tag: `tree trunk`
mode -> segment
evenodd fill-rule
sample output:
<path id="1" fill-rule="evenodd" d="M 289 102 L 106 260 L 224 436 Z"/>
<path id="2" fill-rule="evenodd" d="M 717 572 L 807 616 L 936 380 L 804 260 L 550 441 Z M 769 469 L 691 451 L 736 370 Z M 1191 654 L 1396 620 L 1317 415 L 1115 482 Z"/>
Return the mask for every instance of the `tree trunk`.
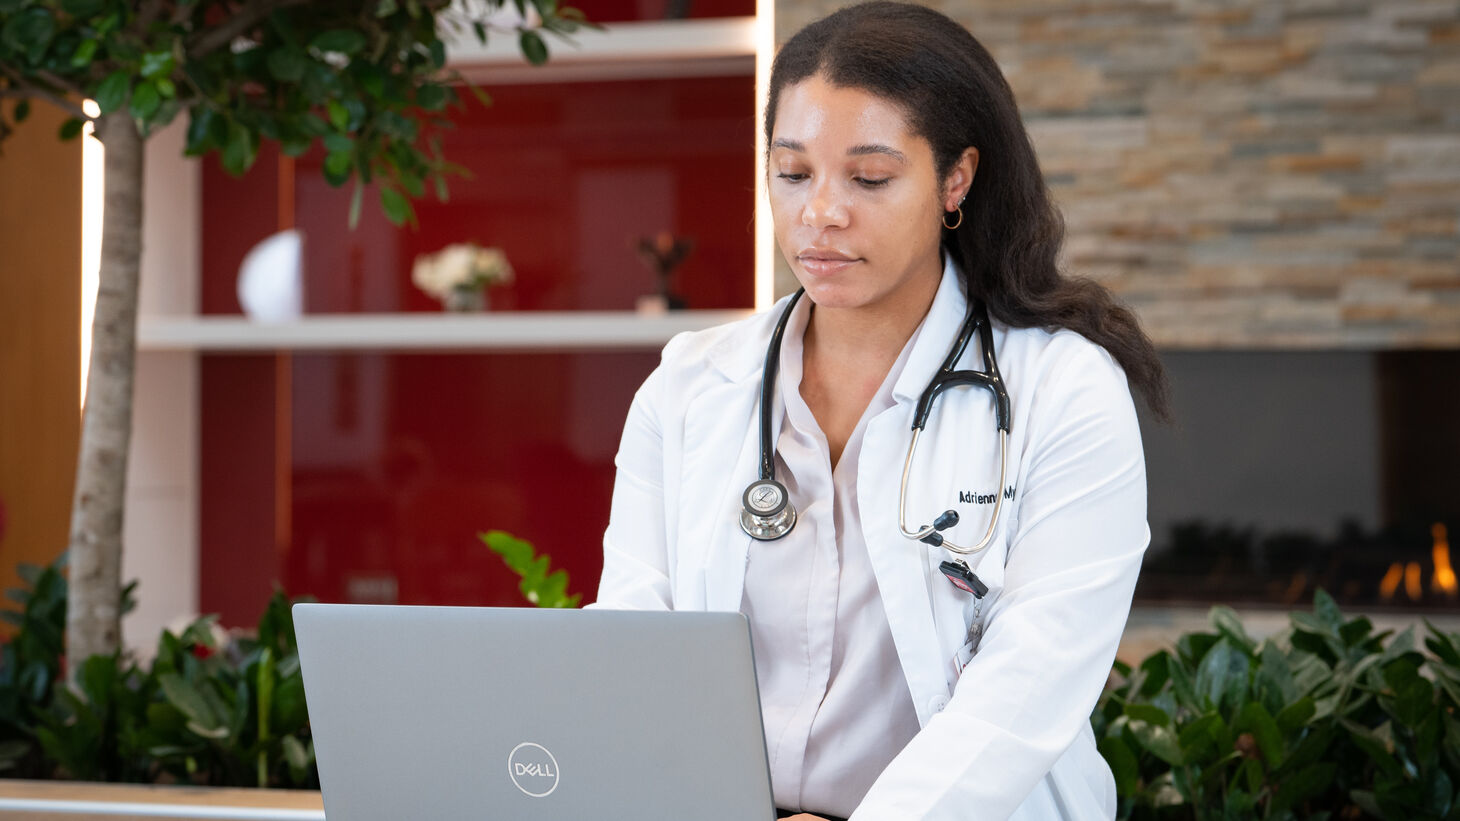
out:
<path id="1" fill-rule="evenodd" d="M 67 622 L 67 656 L 72 677 L 89 656 L 117 651 L 120 641 L 121 568 L 123 513 L 131 426 L 143 204 L 142 199 L 144 142 L 126 108 L 97 119 L 97 134 L 105 148 L 105 191 L 99 284 L 93 325 L 88 382 L 73 503 L 69 547 L 69 588 Z"/>

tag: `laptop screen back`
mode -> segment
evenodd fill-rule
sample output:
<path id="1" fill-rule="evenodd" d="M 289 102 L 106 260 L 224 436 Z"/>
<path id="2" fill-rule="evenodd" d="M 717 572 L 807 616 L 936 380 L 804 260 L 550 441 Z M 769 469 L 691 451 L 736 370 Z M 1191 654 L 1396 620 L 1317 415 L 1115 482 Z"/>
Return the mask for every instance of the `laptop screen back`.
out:
<path id="1" fill-rule="evenodd" d="M 355 821 L 487 819 L 640 819 L 693 817 L 702 821 L 739 821 L 775 818 L 747 622 L 738 613 L 710 613 L 298 604 L 293 611 L 327 817 Z"/>

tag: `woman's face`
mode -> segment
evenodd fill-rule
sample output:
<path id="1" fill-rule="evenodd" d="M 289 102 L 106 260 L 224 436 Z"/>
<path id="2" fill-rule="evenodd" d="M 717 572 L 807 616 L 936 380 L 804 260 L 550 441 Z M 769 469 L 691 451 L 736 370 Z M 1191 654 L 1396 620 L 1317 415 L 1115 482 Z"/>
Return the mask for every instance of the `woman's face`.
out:
<path id="1" fill-rule="evenodd" d="M 963 180 L 963 162 L 950 179 L 950 191 L 940 191 L 930 143 L 909 131 L 900 108 L 864 89 L 833 86 L 818 74 L 781 90 L 769 154 L 769 193 L 778 243 L 794 274 L 817 306 L 829 308 L 891 307 L 915 300 L 924 308 L 936 290 L 942 269 L 938 251 L 944 209 L 952 210 L 971 180 L 971 167 Z"/>

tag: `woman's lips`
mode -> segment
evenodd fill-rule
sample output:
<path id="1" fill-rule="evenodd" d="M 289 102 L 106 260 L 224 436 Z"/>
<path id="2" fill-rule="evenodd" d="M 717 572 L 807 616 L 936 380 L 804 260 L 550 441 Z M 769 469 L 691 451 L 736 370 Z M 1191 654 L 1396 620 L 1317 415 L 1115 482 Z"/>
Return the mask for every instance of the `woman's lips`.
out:
<path id="1" fill-rule="evenodd" d="M 798 258 L 803 268 L 809 273 L 820 276 L 824 276 L 834 274 L 860 261 L 856 259 L 832 258 L 821 258 L 813 256 L 802 256 Z"/>

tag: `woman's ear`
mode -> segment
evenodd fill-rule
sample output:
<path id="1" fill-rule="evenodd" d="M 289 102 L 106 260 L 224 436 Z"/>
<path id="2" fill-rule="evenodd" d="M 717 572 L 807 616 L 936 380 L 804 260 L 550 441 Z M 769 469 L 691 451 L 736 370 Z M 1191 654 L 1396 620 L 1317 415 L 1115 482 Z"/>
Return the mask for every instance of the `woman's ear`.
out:
<path id="1" fill-rule="evenodd" d="M 979 160 L 979 150 L 973 147 L 967 147 L 954 166 L 948 177 L 943 206 L 945 212 L 952 212 L 961 204 L 970 188 L 977 171 Z"/>

